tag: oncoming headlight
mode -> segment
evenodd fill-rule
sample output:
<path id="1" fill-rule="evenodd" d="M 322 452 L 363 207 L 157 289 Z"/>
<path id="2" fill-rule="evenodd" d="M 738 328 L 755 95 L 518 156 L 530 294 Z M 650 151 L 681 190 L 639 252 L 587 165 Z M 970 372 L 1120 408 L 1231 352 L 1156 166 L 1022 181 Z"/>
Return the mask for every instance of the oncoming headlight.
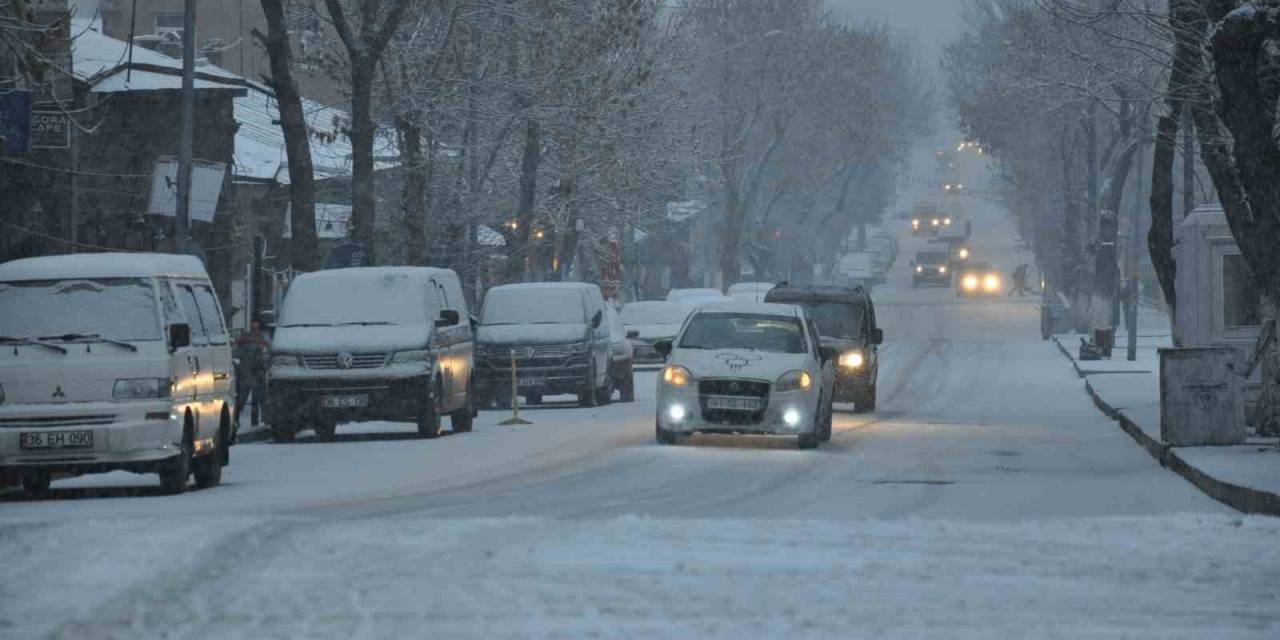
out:
<path id="1" fill-rule="evenodd" d="M 984 288 L 988 291 L 997 291 L 1000 287 L 1000 278 L 994 274 L 989 274 L 984 277 L 983 284 Z"/>
<path id="2" fill-rule="evenodd" d="M 808 390 L 812 385 L 812 377 L 808 372 L 796 370 L 783 374 L 777 381 L 775 388 L 776 391 L 781 392 L 797 391 Z"/>
<path id="3" fill-rule="evenodd" d="M 965 290 L 972 291 L 977 289 L 979 284 L 978 276 L 973 275 L 966 275 L 962 280 L 962 286 Z"/>
<path id="4" fill-rule="evenodd" d="M 132 378 L 130 379 L 118 379 L 115 383 L 113 389 L 113 399 L 120 400 L 158 398 L 169 398 L 172 394 L 172 381 L 167 378 Z"/>
<path id="5" fill-rule="evenodd" d="M 396 352 L 392 358 L 391 363 L 395 364 L 420 363 L 429 361 L 431 356 L 431 352 L 427 350 L 412 350 L 410 351 L 404 351 Z"/>
<path id="6" fill-rule="evenodd" d="M 970 253 L 968 248 L 961 248 L 958 253 L 959 257 L 962 259 L 967 259 Z"/>
<path id="7" fill-rule="evenodd" d="M 669 365 L 663 371 L 662 379 L 664 383 L 673 387 L 684 387 L 688 385 L 692 379 L 691 373 L 687 368 L 677 365 Z"/>
<path id="8" fill-rule="evenodd" d="M 943 274 L 947 273 L 947 267 L 945 266 L 939 266 L 937 271 L 941 274 Z"/>
<path id="9" fill-rule="evenodd" d="M 839 366 L 851 369 L 856 369 L 861 367 L 865 364 L 865 359 L 862 353 L 855 351 L 850 351 L 840 355 L 838 362 Z"/>
<path id="10" fill-rule="evenodd" d="M 915 269 L 916 273 L 923 273 L 924 269 L 923 266 L 922 266 L 917 265 Z"/>

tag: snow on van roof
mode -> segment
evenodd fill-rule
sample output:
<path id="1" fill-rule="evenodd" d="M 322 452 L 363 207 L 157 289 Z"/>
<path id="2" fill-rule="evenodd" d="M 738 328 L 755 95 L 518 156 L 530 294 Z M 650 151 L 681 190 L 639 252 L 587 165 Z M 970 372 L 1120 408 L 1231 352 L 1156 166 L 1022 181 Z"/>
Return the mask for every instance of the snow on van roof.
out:
<path id="1" fill-rule="evenodd" d="M 703 313 L 707 312 L 724 313 L 728 312 L 735 313 L 795 317 L 799 313 L 795 305 L 734 300 L 723 302 L 709 302 L 698 307 L 696 313 Z"/>
<path id="2" fill-rule="evenodd" d="M 144 253 L 116 253 L 106 252 L 59 255 L 20 259 L 0 264 L 0 281 L 51 280 L 75 278 L 122 278 L 164 276 L 200 278 L 209 278 L 200 259 L 187 255 Z"/>
<path id="3" fill-rule="evenodd" d="M 359 267 L 322 270 L 301 275 L 295 280 L 326 280 L 354 282 L 366 282 L 379 278 L 389 276 L 399 276 L 424 279 L 445 274 L 453 275 L 453 271 L 449 269 L 432 267 L 390 266 L 381 266 L 377 267 Z"/>
<path id="4" fill-rule="evenodd" d="M 598 288 L 594 283 L 574 282 L 532 282 L 530 283 L 515 283 L 496 286 L 491 288 L 490 291 L 523 288 L 535 288 L 551 290 L 554 289 L 587 289 Z"/>

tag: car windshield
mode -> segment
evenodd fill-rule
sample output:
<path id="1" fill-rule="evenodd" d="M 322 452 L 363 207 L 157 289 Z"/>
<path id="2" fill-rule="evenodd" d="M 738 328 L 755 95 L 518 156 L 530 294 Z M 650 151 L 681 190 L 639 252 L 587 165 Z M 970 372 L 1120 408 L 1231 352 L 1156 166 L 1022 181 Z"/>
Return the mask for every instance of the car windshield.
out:
<path id="1" fill-rule="evenodd" d="M 698 314 L 692 318 L 680 341 L 680 349 L 744 349 L 783 353 L 804 353 L 806 348 L 803 329 L 798 319 L 772 315 L 709 312 Z"/>
<path id="2" fill-rule="evenodd" d="M 682 324 L 690 312 L 691 308 L 681 304 L 662 302 L 637 302 L 624 305 L 620 313 L 624 325 L 639 325 Z"/>
<path id="3" fill-rule="evenodd" d="M 136 341 L 160 340 L 163 336 L 157 310 L 155 289 L 151 280 L 139 278 L 111 278 L 9 282 L 0 283 L 0 335 L 16 338 L 31 338 L 72 334 L 95 335 L 113 340 Z"/>
<path id="4" fill-rule="evenodd" d="M 707 289 L 675 289 L 670 291 L 667 296 L 667 301 L 694 301 L 723 298 L 724 296 L 719 290 L 706 288 Z"/>
<path id="5" fill-rule="evenodd" d="M 834 338 L 851 339 L 858 339 L 862 337 L 863 311 L 861 307 L 853 304 L 830 302 L 807 302 L 802 304 L 816 324 L 821 336 Z"/>
<path id="6" fill-rule="evenodd" d="M 927 265 L 945 264 L 948 260 L 948 254 L 945 252 L 922 252 L 917 254 L 917 258 L 916 260 L 918 264 Z"/>
<path id="7" fill-rule="evenodd" d="M 427 285 L 421 280 L 401 274 L 348 274 L 335 271 L 333 276 L 322 273 L 314 277 L 300 278 L 291 285 L 284 301 L 280 327 L 333 326 L 426 325 L 428 314 Z"/>
<path id="8" fill-rule="evenodd" d="M 493 289 L 486 295 L 481 321 L 482 325 L 541 324 L 582 324 L 586 322 L 582 291 L 576 288 L 514 287 Z"/>

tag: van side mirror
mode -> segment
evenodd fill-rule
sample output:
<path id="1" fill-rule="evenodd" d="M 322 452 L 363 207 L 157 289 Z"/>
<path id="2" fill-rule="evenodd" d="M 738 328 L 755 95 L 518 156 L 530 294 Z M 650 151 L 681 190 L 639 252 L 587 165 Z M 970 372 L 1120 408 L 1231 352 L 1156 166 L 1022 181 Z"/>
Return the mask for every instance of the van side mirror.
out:
<path id="1" fill-rule="evenodd" d="M 884 337 L 883 330 L 879 328 L 875 328 L 870 331 L 869 340 L 870 344 L 878 345 L 883 343 Z"/>
<path id="2" fill-rule="evenodd" d="M 460 322 L 460 315 L 458 311 L 453 309 L 443 309 L 435 323 L 437 327 L 450 327 L 458 325 Z"/>
<path id="3" fill-rule="evenodd" d="M 669 357 L 673 348 L 673 344 L 671 340 L 662 340 L 660 341 L 656 341 L 653 346 L 654 350 L 665 358 Z"/>
<path id="4" fill-rule="evenodd" d="M 639 338 L 640 334 L 638 330 L 630 330 L 626 332 L 626 339 L 635 339 Z"/>
<path id="5" fill-rule="evenodd" d="M 819 347 L 819 353 L 821 360 L 824 364 L 833 360 L 837 357 L 837 352 L 834 347 L 826 346 Z"/>
<path id="6" fill-rule="evenodd" d="M 191 332 L 190 325 L 186 323 L 177 323 L 168 325 L 168 339 L 170 352 L 187 347 L 191 345 Z"/>
<path id="7" fill-rule="evenodd" d="M 601 310 L 597 310 L 592 317 L 590 323 L 592 328 L 600 328 L 603 318 L 603 313 Z"/>

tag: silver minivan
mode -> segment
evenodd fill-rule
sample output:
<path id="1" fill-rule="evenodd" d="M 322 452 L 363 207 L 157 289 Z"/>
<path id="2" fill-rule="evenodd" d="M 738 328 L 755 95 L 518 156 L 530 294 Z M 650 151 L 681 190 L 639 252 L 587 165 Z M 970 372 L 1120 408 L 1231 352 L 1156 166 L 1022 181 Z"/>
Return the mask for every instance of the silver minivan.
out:
<path id="1" fill-rule="evenodd" d="M 274 335 L 268 375 L 268 397 L 273 437 L 277 442 L 291 442 L 300 430 L 310 427 L 320 441 L 333 441 L 339 423 L 364 420 L 414 421 L 421 436 L 432 439 L 440 434 L 442 416 L 449 416 L 453 432 L 470 432 L 475 414 L 471 324 L 466 301 L 457 275 L 451 270 L 419 267 L 372 267 L 327 270 L 300 276 L 289 286 Z"/>
<path id="2" fill-rule="evenodd" d="M 17 471 L 28 493 L 45 494 L 55 474 L 79 474 L 117 470 L 159 474 L 163 492 L 182 493 L 193 473 L 198 487 L 218 485 L 234 438 L 231 416 L 234 390 L 230 341 L 218 300 L 204 267 L 195 257 L 136 253 L 98 253 L 29 258 L 0 264 L 0 471 Z"/>

